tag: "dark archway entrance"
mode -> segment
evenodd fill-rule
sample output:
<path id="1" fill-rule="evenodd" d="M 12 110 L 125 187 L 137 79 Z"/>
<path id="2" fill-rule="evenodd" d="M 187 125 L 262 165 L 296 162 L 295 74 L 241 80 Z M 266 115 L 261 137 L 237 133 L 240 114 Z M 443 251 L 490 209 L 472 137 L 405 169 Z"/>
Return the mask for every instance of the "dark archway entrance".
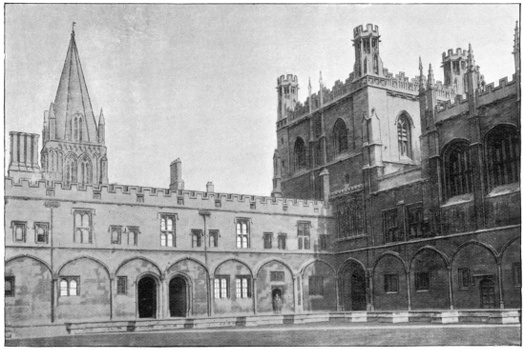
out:
<path id="1" fill-rule="evenodd" d="M 366 310 L 367 305 L 366 298 L 366 277 L 364 269 L 358 264 L 352 261 L 345 270 L 343 277 L 344 311 Z"/>
<path id="2" fill-rule="evenodd" d="M 481 308 L 496 308 L 496 299 L 495 286 L 494 282 L 490 279 L 484 278 L 480 283 L 480 304 Z"/>
<path id="3" fill-rule="evenodd" d="M 171 279 L 169 286 L 169 297 L 170 317 L 186 317 L 187 311 L 187 288 L 186 281 L 181 277 L 178 276 Z"/>
<path id="4" fill-rule="evenodd" d="M 155 279 L 149 276 L 141 278 L 138 284 L 138 308 L 139 318 L 156 318 L 157 300 L 157 288 Z"/>

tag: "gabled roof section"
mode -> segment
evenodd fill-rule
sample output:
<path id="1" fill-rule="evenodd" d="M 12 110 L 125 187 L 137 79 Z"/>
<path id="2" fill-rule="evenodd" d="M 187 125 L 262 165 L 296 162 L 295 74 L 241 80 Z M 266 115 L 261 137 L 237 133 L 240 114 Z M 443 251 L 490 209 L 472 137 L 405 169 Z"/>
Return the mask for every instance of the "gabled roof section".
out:
<path id="1" fill-rule="evenodd" d="M 90 100 L 87 87 L 81 65 L 75 40 L 75 33 L 73 29 L 71 37 L 54 104 L 54 113 L 56 120 L 56 139 L 63 140 L 71 140 L 71 121 L 74 116 L 82 115 L 82 127 L 87 137 L 86 142 L 97 142 L 97 127 Z"/>

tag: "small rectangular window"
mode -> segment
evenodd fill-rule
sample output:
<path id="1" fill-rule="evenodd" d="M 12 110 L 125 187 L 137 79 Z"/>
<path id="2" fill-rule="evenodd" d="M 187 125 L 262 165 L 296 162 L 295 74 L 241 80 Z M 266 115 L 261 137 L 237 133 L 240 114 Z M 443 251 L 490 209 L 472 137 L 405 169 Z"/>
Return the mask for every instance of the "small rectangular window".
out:
<path id="1" fill-rule="evenodd" d="M 250 202 L 250 209 L 256 209 L 256 203 L 254 202 Z"/>
<path id="2" fill-rule="evenodd" d="M 270 281 L 273 282 L 284 282 L 285 275 L 283 271 L 270 271 Z"/>
<path id="3" fill-rule="evenodd" d="M 459 288 L 462 289 L 468 289 L 471 283 L 470 272 L 469 268 L 459 268 L 458 271 L 458 280 Z"/>
<path id="4" fill-rule="evenodd" d="M 216 276 L 214 280 L 214 293 L 215 299 L 224 299 L 229 298 L 229 276 Z"/>
<path id="5" fill-rule="evenodd" d="M 428 291 L 430 287 L 430 273 L 428 272 L 419 272 L 415 273 L 415 290 L 418 291 Z"/>
<path id="6" fill-rule="evenodd" d="M 250 298 L 251 296 L 251 280 L 249 276 L 236 276 L 236 297 L 237 299 L 242 298 Z"/>
<path id="7" fill-rule="evenodd" d="M 209 247 L 218 247 L 219 234 L 219 230 L 209 230 Z"/>
<path id="8" fill-rule="evenodd" d="M 78 296 L 79 294 L 79 282 L 80 278 L 78 276 L 74 276 L 74 277 L 69 276 L 67 277 L 60 277 L 59 280 L 60 296 Z"/>
<path id="9" fill-rule="evenodd" d="M 177 197 L 177 205 L 184 205 L 184 198 L 182 197 Z"/>
<path id="10" fill-rule="evenodd" d="M 385 293 L 398 293 L 399 289 L 399 285 L 398 276 L 397 274 L 385 274 L 384 277 L 384 287 Z"/>
<path id="11" fill-rule="evenodd" d="M 192 229 L 192 247 L 201 247 L 202 243 L 202 230 L 194 229 Z"/>
<path id="12" fill-rule="evenodd" d="M 26 240 L 26 222 L 17 221 L 13 221 L 12 223 L 13 235 L 13 240 L 17 242 L 25 242 Z"/>
<path id="13" fill-rule="evenodd" d="M 15 277 L 13 276 L 5 276 L 5 296 L 7 297 L 11 297 L 15 296 Z"/>
<path id="14" fill-rule="evenodd" d="M 286 250 L 286 242 L 287 234 L 285 233 L 279 233 L 278 236 L 278 249 L 285 250 Z"/>
<path id="15" fill-rule="evenodd" d="M 128 226 L 127 229 L 128 235 L 127 240 L 128 238 L 128 243 L 126 244 L 136 246 L 138 245 L 138 237 L 140 233 L 140 230 L 138 226 Z"/>
<path id="16" fill-rule="evenodd" d="M 517 287 L 521 287 L 521 277 L 522 279 L 521 272 L 521 263 L 519 262 L 515 262 L 517 263 L 513 263 L 513 274 L 514 286 Z"/>
<path id="17" fill-rule="evenodd" d="M 122 242 L 122 226 L 110 226 L 111 242 L 113 244 L 121 244 Z"/>
<path id="18" fill-rule="evenodd" d="M 215 201 L 215 207 L 219 208 L 222 207 L 222 203 L 220 199 L 216 200 Z"/>
<path id="19" fill-rule="evenodd" d="M 263 237 L 264 243 L 264 249 L 271 249 L 272 247 L 272 240 L 273 234 L 270 232 L 265 232 Z"/>
<path id="20" fill-rule="evenodd" d="M 297 224 L 298 234 L 297 232 L 298 240 L 298 249 L 301 250 L 309 250 L 310 248 L 310 222 L 298 222 Z"/>
<path id="21" fill-rule="evenodd" d="M 144 203 L 144 194 L 137 194 L 136 197 L 136 202 L 140 203 Z"/>
<path id="22" fill-rule="evenodd" d="M 323 276 L 310 276 L 309 279 L 309 295 L 324 295 L 324 281 Z"/>
<path id="23" fill-rule="evenodd" d="M 48 243 L 49 229 L 49 223 L 36 222 L 34 223 L 35 237 L 35 242 L 38 243 L 46 244 Z"/>
<path id="24" fill-rule="evenodd" d="M 117 276 L 117 295 L 126 295 L 127 293 L 127 276 Z"/>

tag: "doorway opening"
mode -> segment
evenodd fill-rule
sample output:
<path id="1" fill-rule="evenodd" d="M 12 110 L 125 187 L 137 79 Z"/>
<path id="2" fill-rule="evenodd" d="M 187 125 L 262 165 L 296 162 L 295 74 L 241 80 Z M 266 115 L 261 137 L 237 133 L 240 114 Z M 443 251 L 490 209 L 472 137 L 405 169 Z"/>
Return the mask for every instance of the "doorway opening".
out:
<path id="1" fill-rule="evenodd" d="M 172 278 L 169 284 L 169 297 L 170 317 L 187 317 L 187 285 L 185 279 L 179 276 L 176 277 Z"/>
<path id="2" fill-rule="evenodd" d="M 366 310 L 367 303 L 366 298 L 366 277 L 365 272 L 362 266 L 352 261 L 345 271 L 343 277 L 344 310 L 349 311 Z"/>
<path id="3" fill-rule="evenodd" d="M 496 308 L 496 301 L 495 284 L 491 279 L 485 278 L 480 283 L 480 304 L 481 308 L 490 308 L 488 309 Z"/>
<path id="4" fill-rule="evenodd" d="M 157 304 L 157 288 L 155 279 L 149 276 L 141 278 L 138 284 L 138 308 L 139 318 L 156 318 Z"/>

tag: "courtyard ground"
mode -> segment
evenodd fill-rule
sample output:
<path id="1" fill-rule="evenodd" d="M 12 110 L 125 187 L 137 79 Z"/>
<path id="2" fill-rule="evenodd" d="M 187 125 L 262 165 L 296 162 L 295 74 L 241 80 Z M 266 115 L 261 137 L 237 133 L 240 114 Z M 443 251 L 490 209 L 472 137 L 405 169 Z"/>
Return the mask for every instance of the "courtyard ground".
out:
<path id="1" fill-rule="evenodd" d="M 446 325 L 432 324 L 389 324 L 373 323 L 353 324 L 341 322 L 325 322 L 305 325 L 285 325 L 248 328 L 204 329 L 178 330 L 162 332 L 87 334 L 48 338 L 18 339 L 6 339 L 5 346 L 37 346 L 41 347 L 54 346 L 131 346 L 137 347 L 200 346 L 438 346 L 447 345 L 451 346 L 470 345 L 521 345 L 521 325 L 453 324 Z"/>

